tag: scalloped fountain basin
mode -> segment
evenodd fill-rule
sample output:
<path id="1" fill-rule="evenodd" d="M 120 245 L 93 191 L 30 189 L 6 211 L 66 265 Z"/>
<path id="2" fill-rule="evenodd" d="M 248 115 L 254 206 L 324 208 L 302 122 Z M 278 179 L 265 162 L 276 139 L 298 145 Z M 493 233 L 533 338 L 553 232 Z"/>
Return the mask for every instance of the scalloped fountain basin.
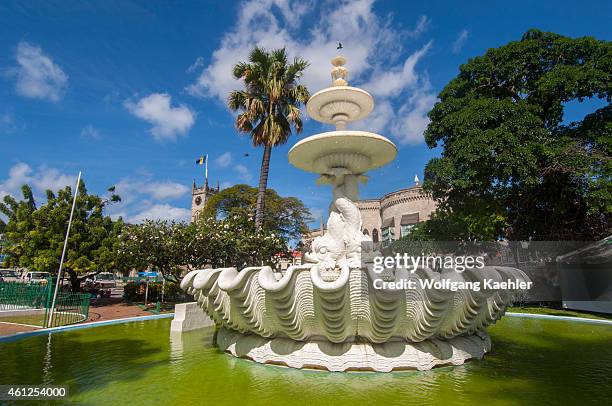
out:
<path id="1" fill-rule="evenodd" d="M 369 370 L 385 372 L 404 369 L 428 369 L 442 365 L 459 365 L 471 358 L 481 358 L 490 348 L 490 341 L 484 329 L 502 316 L 513 291 L 490 290 L 478 292 L 441 289 L 407 291 L 374 289 L 373 282 L 379 276 L 370 270 L 343 268 L 334 280 L 313 265 L 290 267 L 279 280 L 271 267 L 250 267 L 239 272 L 234 268 L 196 270 L 186 275 L 180 286 L 194 296 L 200 305 L 217 324 L 223 327 L 218 338 L 220 348 L 237 356 L 263 363 L 278 364 L 298 368 L 318 368 L 332 371 Z M 459 276 L 465 280 L 482 280 L 486 278 L 495 280 L 524 279 L 525 275 L 520 270 L 506 267 L 488 267 L 478 271 L 467 271 Z M 395 281 L 425 278 L 439 280 L 441 275 L 427 269 L 419 269 L 415 274 L 402 270 L 384 276 L 386 281 Z"/>

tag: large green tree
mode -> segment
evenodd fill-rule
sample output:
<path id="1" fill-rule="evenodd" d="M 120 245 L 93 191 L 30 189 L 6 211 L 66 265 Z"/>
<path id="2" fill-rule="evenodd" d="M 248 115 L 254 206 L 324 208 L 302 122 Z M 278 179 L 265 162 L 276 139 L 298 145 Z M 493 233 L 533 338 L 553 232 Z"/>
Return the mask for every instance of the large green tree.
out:
<path id="1" fill-rule="evenodd" d="M 243 80 L 245 89 L 232 91 L 229 96 L 228 105 L 231 110 L 241 112 L 237 115 L 235 124 L 238 131 L 249 134 L 254 146 L 262 146 L 264 150 L 260 171 L 255 220 L 257 228 L 261 228 L 264 221 L 265 192 L 267 185 L 271 152 L 273 147 L 286 143 L 292 132 L 292 126 L 298 134 L 302 129 L 300 105 L 306 103 L 310 96 L 306 87 L 297 83 L 309 63 L 300 58 L 296 58 L 290 64 L 284 48 L 269 52 L 257 46 L 249 55 L 249 61 L 236 64 L 233 70 L 234 78 Z"/>
<path id="2" fill-rule="evenodd" d="M 31 188 L 25 184 L 22 188 L 23 199 L 19 201 L 7 194 L 0 205 L 0 210 L 7 218 L 5 229 L 7 261 L 8 265 L 23 267 L 33 271 L 42 271 L 57 274 L 73 199 L 73 191 L 69 186 L 55 193 L 50 190 L 46 191 L 47 202 L 39 207 L 36 203 Z M 107 199 L 88 193 L 84 182 L 80 181 L 77 199 L 63 269 L 70 278 L 72 289 L 77 292 L 80 288 L 80 283 L 83 279 L 101 272 L 120 268 L 121 264 L 117 259 L 119 244 L 118 238 L 124 225 L 121 219 L 114 221 L 103 213 L 107 205 L 121 200 L 114 192 L 114 188 L 109 189 L 110 195 Z"/>
<path id="3" fill-rule="evenodd" d="M 310 211 L 306 208 L 301 200 L 295 197 L 281 197 L 274 189 L 267 189 L 265 193 L 266 204 L 264 210 L 262 228 L 288 240 L 300 240 L 303 234 L 308 231 L 308 222 L 312 221 Z M 258 193 L 258 189 L 244 184 L 239 184 L 225 189 L 211 197 L 208 201 L 203 214 L 205 217 L 222 218 L 232 215 L 244 215 L 252 217 L 255 211 Z"/>
<path id="4" fill-rule="evenodd" d="M 448 84 L 439 95 L 439 101 L 429 114 L 431 121 L 424 136 L 429 147 L 442 147 L 442 156 L 431 160 L 425 169 L 426 181 L 424 185 L 440 203 L 439 213 L 429 227 L 431 232 L 444 231 L 453 233 L 439 238 L 496 239 L 597 239 L 608 234 L 612 208 L 612 42 L 586 37 L 573 39 L 552 33 L 530 30 L 519 40 L 489 51 L 485 55 L 471 59 L 460 67 L 459 75 Z M 571 122 L 564 120 L 566 106 L 580 104 L 582 109 L 591 110 L 582 120 Z"/>

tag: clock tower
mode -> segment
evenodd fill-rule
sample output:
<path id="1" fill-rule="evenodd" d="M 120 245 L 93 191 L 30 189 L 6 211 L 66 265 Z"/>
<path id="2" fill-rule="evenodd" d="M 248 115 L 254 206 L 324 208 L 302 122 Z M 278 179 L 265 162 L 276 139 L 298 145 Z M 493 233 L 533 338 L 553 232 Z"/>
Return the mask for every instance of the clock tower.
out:
<path id="1" fill-rule="evenodd" d="M 213 188 L 209 187 L 207 179 L 202 187 L 197 187 L 195 180 L 194 180 L 192 185 L 191 220 L 192 222 L 198 219 L 202 210 L 205 208 L 208 201 L 213 195 L 219 192 L 219 184 L 217 180 L 217 187 Z"/>

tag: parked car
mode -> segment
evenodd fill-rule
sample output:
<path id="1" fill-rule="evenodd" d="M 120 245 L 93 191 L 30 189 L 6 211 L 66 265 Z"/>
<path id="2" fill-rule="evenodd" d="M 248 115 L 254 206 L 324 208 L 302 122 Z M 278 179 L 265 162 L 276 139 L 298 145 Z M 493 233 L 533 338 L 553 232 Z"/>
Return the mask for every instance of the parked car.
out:
<path id="1" fill-rule="evenodd" d="M 117 284 L 115 278 L 113 274 L 109 272 L 102 272 L 90 278 L 83 282 L 81 287 L 83 291 L 97 295 L 101 297 L 110 297 L 112 288 L 116 288 Z"/>
<path id="2" fill-rule="evenodd" d="M 51 276 L 48 272 L 26 272 L 22 278 L 22 281 L 28 283 L 47 283 L 47 279 Z"/>
<path id="3" fill-rule="evenodd" d="M 18 281 L 20 280 L 19 273 L 16 271 L 12 269 L 0 269 L 0 280 L 6 282 L 14 281 Z"/>

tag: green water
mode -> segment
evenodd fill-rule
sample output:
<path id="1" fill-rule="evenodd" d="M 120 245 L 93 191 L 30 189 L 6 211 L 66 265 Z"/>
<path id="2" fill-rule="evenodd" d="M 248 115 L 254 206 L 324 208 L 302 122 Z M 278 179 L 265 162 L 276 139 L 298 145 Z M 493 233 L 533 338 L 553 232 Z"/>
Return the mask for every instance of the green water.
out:
<path id="1" fill-rule="evenodd" d="M 138 322 L 33 337 L 0 345 L 0 384 L 40 384 L 69 385 L 70 400 L 76 404 L 135 405 L 194 404 L 227 405 L 359 405 L 382 404 L 422 405 L 437 404 L 609 404 L 612 397 L 612 326 L 506 317 L 490 330 L 494 350 L 484 359 L 457 367 L 447 367 L 424 372 L 372 373 L 335 373 L 295 370 L 258 364 L 221 353 L 212 344 L 213 332 L 209 330 L 194 331 L 171 339 L 169 333 L 170 320 Z"/>

